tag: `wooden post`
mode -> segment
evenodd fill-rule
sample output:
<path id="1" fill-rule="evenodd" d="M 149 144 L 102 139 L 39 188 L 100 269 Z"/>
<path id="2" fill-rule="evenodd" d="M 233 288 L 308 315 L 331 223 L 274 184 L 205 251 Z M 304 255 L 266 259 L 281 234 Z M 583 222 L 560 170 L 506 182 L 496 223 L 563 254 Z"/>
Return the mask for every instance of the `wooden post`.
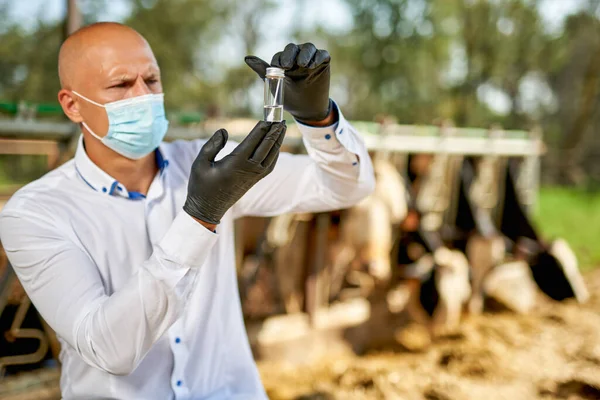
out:
<path id="1" fill-rule="evenodd" d="M 236 271 L 238 276 L 240 276 L 242 271 L 243 260 L 244 250 L 244 225 L 242 219 L 239 219 L 234 222 L 234 243 L 236 262 Z"/>
<path id="2" fill-rule="evenodd" d="M 65 36 L 69 36 L 76 31 L 81 27 L 83 23 L 81 14 L 77 6 L 77 0 L 67 0 L 67 10 L 66 25 L 66 29 Z"/>
<path id="3" fill-rule="evenodd" d="M 330 215 L 327 213 L 320 213 L 315 215 L 313 225 L 313 229 L 309 230 L 309 234 L 308 259 L 308 275 L 306 280 L 305 293 L 306 310 L 309 317 L 309 322 L 313 325 L 316 312 L 320 306 L 324 303 L 323 295 L 324 291 L 325 278 L 326 268 L 325 270 L 328 233 L 330 222 Z"/>

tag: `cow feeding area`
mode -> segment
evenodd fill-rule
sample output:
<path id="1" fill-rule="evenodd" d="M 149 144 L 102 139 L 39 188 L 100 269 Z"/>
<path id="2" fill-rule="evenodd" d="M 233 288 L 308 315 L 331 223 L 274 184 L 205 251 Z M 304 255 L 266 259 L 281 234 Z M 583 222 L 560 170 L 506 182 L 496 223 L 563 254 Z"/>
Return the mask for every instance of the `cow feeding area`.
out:
<path id="1" fill-rule="evenodd" d="M 382 351 L 359 357 L 348 355 L 329 357 L 307 365 L 259 362 L 259 366 L 269 398 L 273 400 L 309 400 L 326 399 L 471 400 L 600 399 L 600 273 L 599 269 L 584 276 L 592 297 L 583 305 L 571 300 L 558 303 L 541 297 L 534 310 L 526 316 L 507 312 L 488 313 L 464 318 L 458 333 L 439 338 L 435 342 L 416 351 Z M 414 342 L 427 343 L 420 339 L 420 329 L 412 329 L 411 335 Z"/>

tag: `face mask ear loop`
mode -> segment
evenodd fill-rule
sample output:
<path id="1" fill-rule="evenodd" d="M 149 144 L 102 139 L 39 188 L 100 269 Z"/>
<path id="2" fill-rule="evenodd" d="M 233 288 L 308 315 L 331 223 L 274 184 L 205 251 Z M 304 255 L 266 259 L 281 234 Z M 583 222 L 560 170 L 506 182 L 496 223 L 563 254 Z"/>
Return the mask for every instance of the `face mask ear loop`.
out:
<path id="1" fill-rule="evenodd" d="M 103 139 L 96 134 L 91 129 L 86 123 L 82 121 L 82 124 L 88 131 L 92 136 L 100 141 Z"/>
<path id="2" fill-rule="evenodd" d="M 73 90 L 72 89 L 72 93 L 76 94 L 76 95 L 90 103 L 100 107 L 105 108 L 105 105 L 100 104 L 92 100 L 91 100 L 84 96 Z"/>
<path id="3" fill-rule="evenodd" d="M 72 89 L 72 93 L 76 94 L 76 95 L 92 104 L 93 104 L 100 107 L 105 108 L 105 106 L 94 101 L 89 99 L 88 98 L 73 90 Z M 96 134 L 91 129 L 86 123 L 82 121 L 82 124 L 88 131 L 93 137 L 100 141 L 103 139 Z"/>

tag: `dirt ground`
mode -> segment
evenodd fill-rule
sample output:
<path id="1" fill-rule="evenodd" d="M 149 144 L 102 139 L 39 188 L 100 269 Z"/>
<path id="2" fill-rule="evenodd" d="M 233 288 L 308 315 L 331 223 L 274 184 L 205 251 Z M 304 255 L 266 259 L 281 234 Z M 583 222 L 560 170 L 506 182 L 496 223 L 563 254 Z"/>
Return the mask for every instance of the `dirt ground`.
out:
<path id="1" fill-rule="evenodd" d="M 571 301 L 559 303 L 540 298 L 534 312 L 526 316 L 507 313 L 489 313 L 479 316 L 466 317 L 459 334 L 440 339 L 421 352 L 381 352 L 360 357 L 329 358 L 310 365 L 296 366 L 262 362 L 259 366 L 267 392 L 272 400 L 297 399 L 344 399 L 461 400 L 600 399 L 600 269 L 585 276 L 592 298 L 583 306 Z"/>
<path id="2" fill-rule="evenodd" d="M 523 316 L 506 313 L 487 314 L 468 318 L 462 323 L 460 333 L 437 341 L 423 352 L 382 352 L 361 357 L 329 358 L 308 365 L 296 366 L 275 363 L 259 362 L 260 371 L 269 397 L 273 400 L 361 399 L 444 400 L 461 400 L 600 399 L 600 268 L 585 276 L 592 298 L 583 306 L 570 301 L 559 303 L 541 299 L 535 311 L 531 315 Z M 0 398 L 10 400 L 59 399 L 58 369 L 50 369 L 7 379 L 0 384 Z"/>

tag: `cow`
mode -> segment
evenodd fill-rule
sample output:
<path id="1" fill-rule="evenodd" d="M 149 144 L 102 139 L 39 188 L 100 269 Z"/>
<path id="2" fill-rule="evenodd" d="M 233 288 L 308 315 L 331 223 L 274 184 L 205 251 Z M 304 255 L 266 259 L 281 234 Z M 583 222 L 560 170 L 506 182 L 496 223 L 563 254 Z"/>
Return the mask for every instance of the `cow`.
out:
<path id="1" fill-rule="evenodd" d="M 366 265 L 368 275 L 376 282 L 384 283 L 390 280 L 392 269 L 391 254 L 394 243 L 394 229 L 405 219 L 407 212 L 406 193 L 403 179 L 393 164 L 381 157 L 375 157 L 373 162 L 376 178 L 376 185 L 374 193 L 343 214 L 339 226 L 339 238 L 334 247 L 330 294 L 335 296 L 341 289 L 349 269 L 357 270 Z"/>

